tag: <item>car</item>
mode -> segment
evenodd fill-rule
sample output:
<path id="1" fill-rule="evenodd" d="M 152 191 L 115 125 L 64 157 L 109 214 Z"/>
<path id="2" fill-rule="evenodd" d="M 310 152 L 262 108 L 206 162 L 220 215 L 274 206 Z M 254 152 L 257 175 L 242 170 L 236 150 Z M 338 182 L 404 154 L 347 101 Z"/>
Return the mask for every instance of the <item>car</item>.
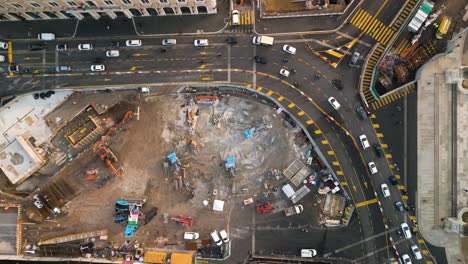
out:
<path id="1" fill-rule="evenodd" d="M 46 45 L 39 43 L 31 43 L 33 44 L 29 44 L 29 49 L 32 51 L 36 51 L 46 49 L 47 47 Z"/>
<path id="2" fill-rule="evenodd" d="M 287 70 L 283 68 L 281 70 L 280 68 L 279 74 L 285 77 L 288 77 L 290 74 L 291 73 Z"/>
<path id="3" fill-rule="evenodd" d="M 370 162 L 368 163 L 369 169 L 371 172 L 371 174 L 374 174 L 378 172 L 377 168 L 374 162 Z"/>
<path id="4" fill-rule="evenodd" d="M 237 10 L 233 10 L 232 13 L 232 25 L 236 26 L 240 24 L 239 15 L 239 11 Z"/>
<path id="5" fill-rule="evenodd" d="M 415 259 L 419 260 L 422 259 L 422 255 L 420 250 L 417 245 L 412 245 L 411 248 L 413 254 L 415 258 Z"/>
<path id="6" fill-rule="evenodd" d="M 163 39 L 162 41 L 162 45 L 165 46 L 169 46 L 176 45 L 177 42 L 176 39 Z"/>
<path id="7" fill-rule="evenodd" d="M 381 184 L 381 190 L 384 198 L 389 197 L 390 197 L 390 192 L 387 184 Z"/>
<path id="8" fill-rule="evenodd" d="M 0 40 L 0 49 L 8 49 L 8 43 L 6 42 L 1 42 Z"/>
<path id="9" fill-rule="evenodd" d="M 359 138 L 362 146 L 364 150 L 370 147 L 369 141 L 368 140 L 366 136 L 367 135 L 362 134 L 364 135 L 360 135 Z"/>
<path id="10" fill-rule="evenodd" d="M 111 44 L 112 47 L 119 47 L 120 46 L 120 42 L 118 41 L 112 41 Z"/>
<path id="11" fill-rule="evenodd" d="M 352 55 L 350 59 L 350 61 L 348 65 L 351 67 L 355 67 L 359 58 L 360 58 L 360 53 L 356 51 L 352 54 Z"/>
<path id="12" fill-rule="evenodd" d="M 397 177 L 394 175 L 390 175 L 389 178 L 390 183 L 393 185 L 397 185 L 399 183 Z"/>
<path id="13" fill-rule="evenodd" d="M 56 46 L 56 50 L 59 51 L 66 51 L 67 49 L 67 44 L 57 44 Z"/>
<path id="14" fill-rule="evenodd" d="M 39 209 L 43 208 L 43 203 L 42 205 L 41 201 L 37 200 L 33 200 L 35 201 L 33 202 L 35 206 Z"/>
<path id="15" fill-rule="evenodd" d="M 93 45 L 89 43 L 84 43 L 86 44 L 79 44 L 78 46 L 78 50 L 87 50 L 85 51 L 93 50 Z"/>
<path id="16" fill-rule="evenodd" d="M 92 65 L 91 67 L 91 71 L 96 72 L 100 72 L 105 70 L 105 65 L 99 64 L 95 65 Z"/>
<path id="17" fill-rule="evenodd" d="M 413 263 L 411 261 L 411 259 L 408 254 L 404 254 L 401 259 L 403 264 L 409 264 Z"/>
<path id="18" fill-rule="evenodd" d="M 209 45 L 209 43 L 208 39 L 198 39 L 194 40 L 194 46 L 197 47 L 204 47 Z"/>
<path id="19" fill-rule="evenodd" d="M 267 64 L 267 62 L 268 62 L 266 58 L 261 56 L 255 56 L 254 59 L 257 63 L 263 64 Z"/>
<path id="20" fill-rule="evenodd" d="M 237 38 L 231 37 L 227 38 L 226 38 L 225 42 L 228 44 L 237 44 L 238 42 Z"/>
<path id="21" fill-rule="evenodd" d="M 417 221 L 414 219 L 411 220 L 411 221 L 414 227 L 417 227 L 418 225 Z"/>
<path id="22" fill-rule="evenodd" d="M 212 233 L 211 231 L 211 234 L 210 234 L 213 240 L 217 246 L 221 246 L 223 243 L 220 237 L 219 236 L 218 232 L 215 229 Z"/>
<path id="23" fill-rule="evenodd" d="M 357 106 L 356 111 L 360 120 L 364 120 L 366 116 L 366 114 L 363 108 L 364 107 L 358 107 Z"/>
<path id="24" fill-rule="evenodd" d="M 224 243 L 228 243 L 230 239 L 229 238 L 228 234 L 226 230 L 221 230 L 219 233 L 220 236 Z"/>
<path id="25" fill-rule="evenodd" d="M 403 204 L 401 203 L 403 202 L 396 202 L 395 205 L 397 209 L 401 212 L 404 212 L 405 210 L 405 208 Z"/>
<path id="26" fill-rule="evenodd" d="M 199 238 L 199 233 L 195 232 L 185 232 L 184 235 L 184 239 L 189 240 L 195 240 Z"/>
<path id="27" fill-rule="evenodd" d="M 305 258 L 312 257 L 316 256 L 317 255 L 317 251 L 314 249 L 301 249 L 301 257 Z"/>
<path id="28" fill-rule="evenodd" d="M 142 41 L 140 40 L 128 40 L 124 43 L 126 43 L 126 46 L 142 46 Z"/>
<path id="29" fill-rule="evenodd" d="M 334 97 L 330 97 L 328 100 L 328 101 L 335 110 L 339 110 L 341 106 L 338 102 Z"/>
<path id="30" fill-rule="evenodd" d="M 56 68 L 56 72 L 69 72 L 71 71 L 71 67 L 69 66 L 57 66 Z"/>
<path id="31" fill-rule="evenodd" d="M 10 64 L 12 65 L 9 65 L 8 70 L 10 72 L 20 72 L 19 66 L 14 64 Z"/>
<path id="32" fill-rule="evenodd" d="M 401 224 L 401 228 L 405 237 L 408 239 L 410 239 L 412 237 L 409 226 L 407 225 L 409 224 L 403 223 Z"/>
<path id="33" fill-rule="evenodd" d="M 378 158 L 382 157 L 382 150 L 381 146 L 377 143 L 376 143 L 372 145 L 374 146 L 373 147 L 376 154 Z"/>
<path id="34" fill-rule="evenodd" d="M 4 55 L 0 55 L 0 62 L 4 62 L 5 60 L 5 56 Z"/>
<path id="35" fill-rule="evenodd" d="M 120 53 L 119 50 L 109 50 L 107 51 L 106 52 L 106 56 L 109 57 L 119 57 Z"/>
<path id="36" fill-rule="evenodd" d="M 335 87 L 339 90 L 343 90 L 344 87 L 342 81 L 338 79 L 333 79 L 332 82 Z"/>
<path id="37" fill-rule="evenodd" d="M 295 55 L 296 53 L 296 48 L 293 47 L 289 45 L 284 45 L 282 49 L 284 49 L 282 50 L 290 54 Z"/>

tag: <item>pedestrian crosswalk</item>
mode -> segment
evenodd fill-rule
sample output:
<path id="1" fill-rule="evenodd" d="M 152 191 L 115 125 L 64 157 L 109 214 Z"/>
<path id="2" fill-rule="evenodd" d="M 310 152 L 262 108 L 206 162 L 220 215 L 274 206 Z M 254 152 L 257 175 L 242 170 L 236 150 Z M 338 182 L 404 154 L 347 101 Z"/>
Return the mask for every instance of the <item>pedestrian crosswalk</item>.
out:
<path id="1" fill-rule="evenodd" d="M 239 10 L 239 24 L 242 25 L 253 25 L 254 23 L 254 11 L 252 10 Z M 229 26 L 233 26 L 232 18 L 229 22 Z"/>
<path id="2" fill-rule="evenodd" d="M 407 95 L 416 89 L 416 82 L 412 82 L 404 86 L 405 87 L 398 88 L 398 91 L 394 92 L 391 93 L 382 97 L 378 100 L 371 103 L 371 108 L 375 110 L 393 102 L 394 101 L 398 100 L 398 99 Z"/>
<path id="3" fill-rule="evenodd" d="M 360 8 L 352 18 L 351 17 L 350 23 L 364 32 L 374 39 L 386 45 L 387 45 L 392 38 L 395 34 L 394 30 L 388 27 L 367 12 Z"/>
<path id="4" fill-rule="evenodd" d="M 401 54 L 408 49 L 411 45 L 410 41 L 406 39 L 402 39 L 399 43 L 396 43 L 393 47 L 393 49 L 395 53 L 400 55 Z"/>

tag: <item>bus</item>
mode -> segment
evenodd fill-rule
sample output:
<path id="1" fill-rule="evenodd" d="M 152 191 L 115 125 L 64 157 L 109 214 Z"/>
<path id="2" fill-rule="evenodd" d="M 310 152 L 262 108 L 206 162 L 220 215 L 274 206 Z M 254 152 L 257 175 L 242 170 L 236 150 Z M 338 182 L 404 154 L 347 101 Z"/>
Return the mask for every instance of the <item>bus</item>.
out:
<path id="1" fill-rule="evenodd" d="M 451 20 L 449 17 L 445 16 L 444 16 L 439 26 L 438 30 L 436 34 L 436 38 L 438 39 L 442 39 L 445 34 L 447 33 L 451 24 Z"/>

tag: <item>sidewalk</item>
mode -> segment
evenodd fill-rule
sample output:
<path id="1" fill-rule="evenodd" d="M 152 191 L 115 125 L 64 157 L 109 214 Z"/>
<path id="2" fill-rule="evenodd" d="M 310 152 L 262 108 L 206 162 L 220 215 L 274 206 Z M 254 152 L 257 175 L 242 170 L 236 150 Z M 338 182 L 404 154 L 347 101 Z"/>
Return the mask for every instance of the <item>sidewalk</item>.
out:
<path id="1" fill-rule="evenodd" d="M 222 0 L 218 0 L 217 3 L 218 14 L 206 15 L 185 15 L 163 16 L 135 17 L 134 20 L 127 18 L 105 19 L 96 20 L 93 18 L 84 19 L 79 21 L 75 19 L 49 20 L 25 21 L 1 22 L 2 31 L 0 34 L 0 39 L 36 39 L 38 33 L 48 32 L 55 33 L 57 38 L 70 37 L 114 37 L 137 35 L 184 34 L 194 34 L 202 32 L 207 33 L 213 33 L 221 30 L 225 27 L 229 20 L 229 11 L 230 13 L 229 1 Z M 135 30 L 135 26 L 138 33 Z"/>
<path id="2" fill-rule="evenodd" d="M 417 179 L 418 185 L 416 206 L 420 232 L 425 239 L 433 245 L 445 248 L 448 263 L 468 263 L 468 257 L 462 248 L 466 246 L 458 234 L 444 230 L 444 219 L 451 217 L 457 218 L 462 208 L 468 205 L 468 194 L 462 189 L 468 189 L 466 154 L 468 150 L 468 122 L 465 115 L 468 110 L 468 90 L 464 93 L 460 91 L 461 88 L 451 84 L 446 84 L 446 78 L 445 71 L 455 69 L 462 65 L 466 65 L 467 61 L 462 62 L 463 54 L 468 52 L 468 44 L 467 31 L 461 38 L 456 37 L 453 52 L 438 55 L 422 67 L 418 72 L 417 80 L 418 84 L 418 108 L 417 133 L 418 137 L 417 150 Z"/>

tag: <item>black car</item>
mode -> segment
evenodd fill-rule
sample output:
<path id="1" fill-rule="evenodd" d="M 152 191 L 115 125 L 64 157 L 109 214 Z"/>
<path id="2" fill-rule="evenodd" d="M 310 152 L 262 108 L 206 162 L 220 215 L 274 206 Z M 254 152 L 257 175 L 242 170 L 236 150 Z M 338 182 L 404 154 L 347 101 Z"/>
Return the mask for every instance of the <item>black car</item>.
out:
<path id="1" fill-rule="evenodd" d="M 238 42 L 238 40 L 237 39 L 233 37 L 230 37 L 228 38 L 224 41 L 228 44 L 237 44 Z"/>
<path id="2" fill-rule="evenodd" d="M 9 72 L 19 72 L 20 70 L 18 65 L 12 64 L 8 67 Z"/>
<path id="3" fill-rule="evenodd" d="M 120 45 L 119 41 L 112 41 L 111 46 L 114 47 L 119 47 Z"/>
<path id="4" fill-rule="evenodd" d="M 263 64 L 267 64 L 268 61 L 267 60 L 265 57 L 257 56 L 254 57 L 254 58 L 257 63 Z"/>
<path id="5" fill-rule="evenodd" d="M 382 157 L 382 153 L 383 154 L 381 146 L 377 143 L 373 144 L 373 147 L 376 154 L 378 158 Z"/>
<path id="6" fill-rule="evenodd" d="M 333 79 L 332 82 L 337 89 L 342 90 L 343 90 L 344 87 L 341 80 L 337 79 Z"/>
<path id="7" fill-rule="evenodd" d="M 57 45 L 56 46 L 56 50 L 59 51 L 66 51 L 67 49 L 67 44 L 59 44 Z"/>
<path id="8" fill-rule="evenodd" d="M 395 175 L 391 175 L 390 177 L 389 175 L 389 179 L 392 185 L 396 185 L 398 184 L 398 180 Z"/>
<path id="9" fill-rule="evenodd" d="M 363 107 L 358 107 L 356 110 L 356 111 L 358 115 L 359 119 L 364 120 L 366 115 L 365 111 L 364 111 Z"/>
<path id="10" fill-rule="evenodd" d="M 32 51 L 42 50 L 46 48 L 46 45 L 38 43 L 39 44 L 29 44 L 29 49 Z"/>

